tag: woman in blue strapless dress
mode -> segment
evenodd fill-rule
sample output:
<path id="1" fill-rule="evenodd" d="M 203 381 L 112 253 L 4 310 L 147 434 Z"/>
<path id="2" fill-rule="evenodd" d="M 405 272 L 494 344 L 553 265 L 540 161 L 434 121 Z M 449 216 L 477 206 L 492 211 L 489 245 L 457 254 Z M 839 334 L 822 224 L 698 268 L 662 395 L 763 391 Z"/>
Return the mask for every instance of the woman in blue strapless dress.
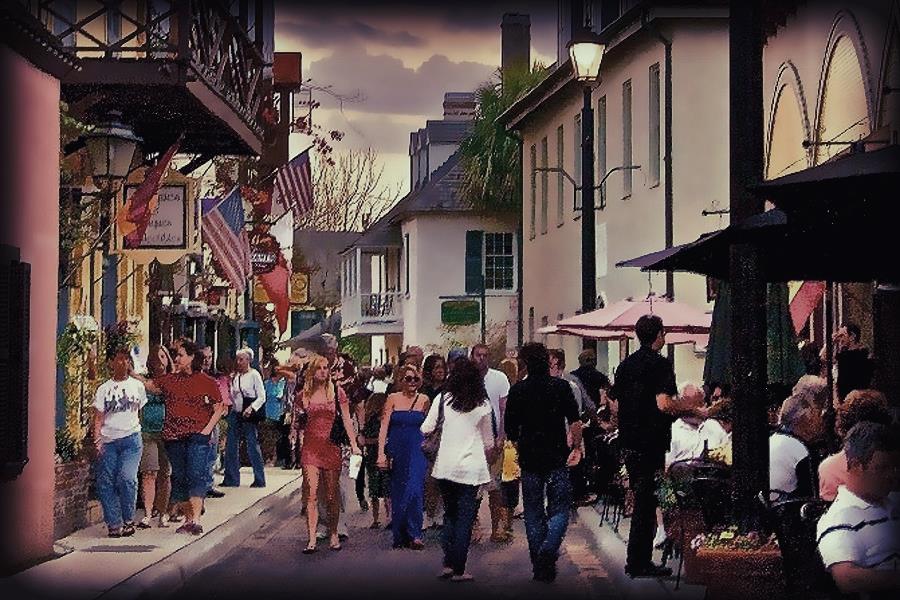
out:
<path id="1" fill-rule="evenodd" d="M 394 548 L 405 547 L 419 550 L 423 548 L 422 534 L 424 503 L 424 483 L 427 470 L 427 461 L 421 447 L 423 436 L 420 428 L 428 411 L 430 403 L 427 395 L 417 392 L 421 382 L 421 376 L 416 366 L 404 365 L 397 373 L 401 391 L 389 395 L 385 405 L 379 434 L 378 463 L 379 468 L 387 469 L 390 457 L 393 544 Z"/>

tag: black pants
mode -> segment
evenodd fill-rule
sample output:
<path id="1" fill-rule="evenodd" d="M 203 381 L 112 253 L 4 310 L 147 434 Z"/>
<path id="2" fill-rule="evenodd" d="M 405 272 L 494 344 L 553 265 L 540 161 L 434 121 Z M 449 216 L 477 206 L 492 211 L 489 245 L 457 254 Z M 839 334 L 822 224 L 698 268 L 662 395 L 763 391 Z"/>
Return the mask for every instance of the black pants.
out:
<path id="1" fill-rule="evenodd" d="M 625 454 L 625 464 L 629 479 L 629 486 L 633 492 L 634 500 L 627 550 L 626 568 L 633 569 L 643 568 L 652 564 L 652 556 L 657 504 L 656 493 L 656 474 L 664 466 L 664 455 L 638 453 L 632 451 Z"/>
<path id="2" fill-rule="evenodd" d="M 284 465 L 287 466 L 291 464 L 291 452 L 289 439 L 290 425 L 285 423 L 283 415 L 281 419 L 277 424 L 278 438 L 276 444 L 276 460 L 284 461 Z"/>

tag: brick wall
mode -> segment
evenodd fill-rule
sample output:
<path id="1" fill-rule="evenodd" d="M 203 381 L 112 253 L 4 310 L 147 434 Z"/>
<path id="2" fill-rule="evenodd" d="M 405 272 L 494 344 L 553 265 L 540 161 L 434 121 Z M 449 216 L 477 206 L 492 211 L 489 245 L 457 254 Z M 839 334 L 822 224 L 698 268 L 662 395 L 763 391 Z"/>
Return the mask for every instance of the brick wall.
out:
<path id="1" fill-rule="evenodd" d="M 54 539 L 59 539 L 67 536 L 79 529 L 89 526 L 102 520 L 102 512 L 96 499 L 93 476 L 91 467 L 92 463 L 86 459 L 55 465 L 56 480 L 55 485 L 54 512 Z"/>

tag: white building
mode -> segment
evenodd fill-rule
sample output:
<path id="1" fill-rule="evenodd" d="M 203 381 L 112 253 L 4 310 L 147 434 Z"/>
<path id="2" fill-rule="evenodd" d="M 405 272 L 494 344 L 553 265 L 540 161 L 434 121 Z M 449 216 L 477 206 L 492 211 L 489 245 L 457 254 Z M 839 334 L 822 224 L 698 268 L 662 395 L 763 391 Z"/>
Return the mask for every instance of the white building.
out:
<path id="1" fill-rule="evenodd" d="M 635 268 L 616 268 L 615 263 L 666 247 L 665 116 L 665 39 L 671 42 L 672 153 L 671 232 L 673 246 L 695 240 L 699 235 L 728 225 L 727 214 L 704 216 L 701 211 L 728 208 L 729 112 L 728 99 L 728 13 L 726 3 L 622 2 L 594 2 L 592 24 L 610 40 L 600 70 L 601 81 L 593 90 L 595 154 L 595 183 L 616 167 L 639 165 L 639 169 L 613 171 L 596 195 L 595 203 L 606 207 L 596 213 L 596 287 L 601 305 L 628 298 L 643 299 L 651 290 L 658 294 L 673 292 L 675 300 L 711 311 L 705 278 L 687 273 L 675 273 L 673 290 L 667 290 L 665 273 L 646 274 Z M 566 19 L 580 19 L 566 2 L 561 2 L 558 57 L 547 78 L 506 112 L 499 121 L 523 139 L 524 306 L 525 338 L 564 349 L 571 366 L 582 346 L 579 337 L 534 334 L 536 329 L 581 312 L 581 212 L 573 209 L 575 190 L 563 175 L 532 171 L 536 168 L 560 166 L 580 184 L 582 85 L 575 81 L 565 46 L 572 25 Z M 675 367 L 679 378 L 701 380 L 704 356 L 691 345 L 675 347 Z M 612 373 L 626 350 L 620 343 L 599 343 L 598 369 Z"/>
<path id="2" fill-rule="evenodd" d="M 342 295 L 342 336 L 360 335 L 371 338 L 373 365 L 395 360 L 404 347 L 414 345 L 443 353 L 455 346 L 469 346 L 481 340 L 483 323 L 487 342 L 501 343 L 510 321 L 516 321 L 516 215 L 496 216 L 475 213 L 457 194 L 462 174 L 458 146 L 470 129 L 475 107 L 473 93 L 447 93 L 444 102 L 444 120 L 427 122 L 426 126 L 410 136 L 411 191 L 342 253 L 341 285 Z M 484 279 L 484 294 L 479 290 Z"/>

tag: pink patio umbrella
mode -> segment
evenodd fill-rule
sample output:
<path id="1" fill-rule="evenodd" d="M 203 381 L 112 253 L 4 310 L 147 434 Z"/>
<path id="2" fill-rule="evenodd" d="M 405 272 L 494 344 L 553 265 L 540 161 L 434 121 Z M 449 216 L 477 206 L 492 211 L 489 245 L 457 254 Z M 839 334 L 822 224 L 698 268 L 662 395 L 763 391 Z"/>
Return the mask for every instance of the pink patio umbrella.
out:
<path id="1" fill-rule="evenodd" d="M 624 340 L 625 339 L 636 340 L 636 335 L 633 330 L 625 331 L 601 330 L 583 327 L 565 327 L 557 326 L 553 332 L 546 332 L 561 335 L 571 335 L 584 338 L 588 338 L 606 341 Z M 666 337 L 666 343 L 675 345 L 682 344 L 696 344 L 698 350 L 703 350 L 707 347 L 709 340 L 709 334 L 703 333 L 669 333 L 667 330 Z M 543 333 L 538 330 L 537 333 Z"/>
<path id="2" fill-rule="evenodd" d="M 642 316 L 648 314 L 658 315 L 663 321 L 667 335 L 667 342 L 670 337 L 674 340 L 676 334 L 709 334 L 712 315 L 685 303 L 674 302 L 652 295 L 641 301 L 622 300 L 607 307 L 559 321 L 556 325 L 559 329 L 580 330 L 587 332 L 624 332 L 630 336 L 637 321 Z"/>

